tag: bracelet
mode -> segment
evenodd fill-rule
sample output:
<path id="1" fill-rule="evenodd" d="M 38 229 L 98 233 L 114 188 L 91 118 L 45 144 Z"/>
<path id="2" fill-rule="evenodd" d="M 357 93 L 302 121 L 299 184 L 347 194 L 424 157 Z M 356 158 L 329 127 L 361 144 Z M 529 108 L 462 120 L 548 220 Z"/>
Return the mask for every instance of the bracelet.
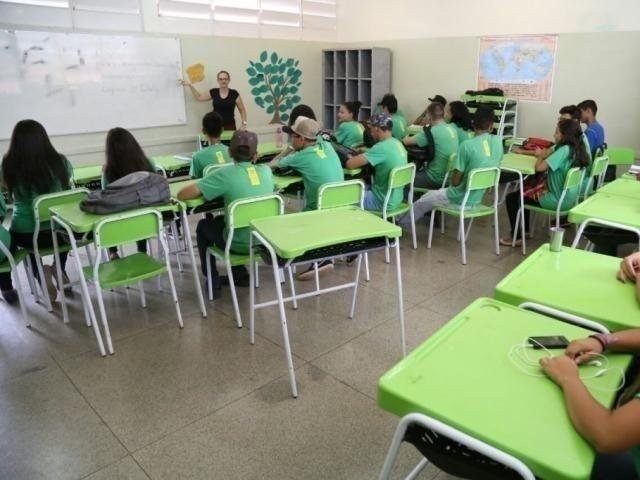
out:
<path id="1" fill-rule="evenodd" d="M 602 350 L 605 351 L 608 347 L 614 343 L 614 339 L 613 335 L 609 334 L 599 333 L 598 334 L 590 335 L 589 338 L 593 338 L 594 339 L 600 343 L 602 347 Z"/>

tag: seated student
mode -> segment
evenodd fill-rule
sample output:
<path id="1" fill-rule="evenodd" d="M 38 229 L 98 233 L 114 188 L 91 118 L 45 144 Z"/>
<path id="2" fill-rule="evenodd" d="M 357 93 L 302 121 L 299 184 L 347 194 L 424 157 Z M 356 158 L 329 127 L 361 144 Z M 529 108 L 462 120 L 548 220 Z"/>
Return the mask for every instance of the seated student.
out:
<path id="1" fill-rule="evenodd" d="M 416 177 L 414 182 L 414 186 L 432 190 L 441 188 L 448 168 L 449 158 L 453 153 L 457 153 L 458 149 L 458 138 L 455 128 L 449 124 L 445 123 L 444 116 L 444 107 L 439 103 L 434 102 L 430 104 L 427 110 L 430 127 L 430 131 L 433 137 L 435 152 L 434 158 L 425 167 L 416 173 Z M 411 146 L 426 147 L 430 141 L 423 130 L 412 136 L 406 136 L 403 140 L 404 146 Z"/>
<path id="2" fill-rule="evenodd" d="M 103 169 L 101 180 L 102 189 L 106 188 L 109 184 L 129 174 L 140 171 L 144 171 L 155 172 L 155 166 L 152 160 L 148 159 L 134 136 L 127 130 L 120 127 L 110 129 L 106 136 L 105 155 L 106 159 Z M 114 260 L 120 258 L 117 247 L 109 247 L 109 259 Z M 137 248 L 138 252 L 146 252 L 146 240 L 137 241 Z"/>
<path id="3" fill-rule="evenodd" d="M 579 366 L 587 363 L 606 351 L 632 353 L 640 353 L 640 329 L 630 329 L 609 334 L 598 333 L 587 338 L 572 341 L 567 348 L 564 355 L 540 358 L 540 365 L 544 371 L 561 389 L 572 424 L 580 435 L 598 452 L 591 475 L 591 480 L 637 480 L 640 476 L 640 377 L 636 376 L 629 381 L 617 400 L 615 408 L 611 411 L 592 396 L 580 377 Z M 634 282 L 640 286 L 638 279 L 640 254 L 636 253 L 624 260 L 618 278 Z"/>
<path id="4" fill-rule="evenodd" d="M 194 153 L 189 173 L 190 177 L 194 179 L 202 178 L 205 167 L 212 164 L 226 164 L 232 162 L 228 152 L 228 147 L 221 143 L 220 139 L 223 129 L 223 120 L 221 115 L 216 112 L 209 112 L 202 118 L 202 133 L 207 136 L 209 142 L 209 146 L 199 151 Z"/>
<path id="5" fill-rule="evenodd" d="M 503 149 L 501 139 L 491 133 L 493 126 L 493 111 L 485 107 L 480 107 L 476 110 L 473 121 L 475 130 L 475 137 L 460 144 L 458 150 L 455 167 L 451 176 L 451 181 L 448 187 L 429 191 L 413 204 L 415 218 L 417 222 L 437 206 L 460 206 L 464 198 L 469 174 L 471 170 L 478 168 L 494 167 L 500 164 L 502 157 Z M 477 205 L 482 199 L 484 191 L 475 191 L 470 193 L 467 202 L 468 208 Z M 410 216 L 406 214 L 397 222 L 404 228 L 409 228 Z"/>
<path id="6" fill-rule="evenodd" d="M 567 172 L 574 167 L 586 168 L 589 163 L 589 158 L 581 137 L 581 131 L 579 123 L 568 119 L 563 119 L 558 122 L 554 136 L 555 150 L 546 159 L 539 155 L 535 165 L 536 172 L 547 172 L 544 188 L 524 197 L 524 203 L 532 205 L 541 206 L 546 209 L 552 210 L 556 209 L 562 193 Z M 520 192 L 512 192 L 506 196 L 506 205 L 511 227 L 511 237 L 500 239 L 501 245 L 511 245 L 518 211 L 520 207 Z M 576 187 L 565 195 L 561 209 L 566 210 L 574 204 L 580 187 Z M 529 232 L 529 211 L 525 209 L 525 231 Z M 521 239 L 517 240 L 516 245 L 520 245 Z"/>
<path id="7" fill-rule="evenodd" d="M 381 108 L 381 113 L 383 113 L 390 116 L 393 123 L 392 130 L 392 136 L 401 141 L 407 134 L 406 118 L 398 113 L 398 103 L 395 95 L 389 93 L 384 95 L 379 104 Z"/>
<path id="8" fill-rule="evenodd" d="M 13 287 L 11 275 L 11 272 L 0 272 L 0 292 L 5 301 L 10 304 L 15 304 L 18 300 L 18 296 L 16 291 Z M 2 224 L 7 211 L 3 193 L 0 191 L 0 241 L 5 247 L 11 251 L 13 251 L 10 233 L 5 228 Z M 4 262 L 6 259 L 1 250 L 0 253 L 0 263 Z"/>
<path id="9" fill-rule="evenodd" d="M 428 120 L 427 109 L 425 109 L 411 124 L 414 125 L 424 126 L 428 124 Z M 447 107 L 447 100 L 441 95 L 437 94 L 432 98 L 428 98 L 429 103 L 427 107 L 432 103 L 440 103 L 443 107 Z"/>
<path id="10" fill-rule="evenodd" d="M 580 120 L 587 125 L 587 126 L 584 132 L 589 144 L 591 157 L 594 157 L 598 149 L 603 149 L 605 145 L 605 134 L 603 126 L 596 120 L 597 108 L 597 103 L 593 100 L 585 100 L 576 105 L 580 110 L 581 115 Z"/>
<path id="11" fill-rule="evenodd" d="M 407 152 L 401 142 L 392 136 L 392 120 L 388 114 L 381 113 L 373 116 L 370 120 L 370 128 L 371 134 L 376 141 L 375 145 L 365 153 L 350 158 L 346 164 L 346 168 L 351 169 L 361 168 L 369 163 L 374 169 L 374 182 L 371 188 L 365 191 L 364 206 L 365 210 L 379 211 L 383 209 L 390 173 L 393 168 L 407 164 Z M 389 210 L 396 208 L 402 202 L 403 194 L 402 188 L 396 188 L 392 193 L 388 205 Z"/>
<path id="12" fill-rule="evenodd" d="M 451 125 L 456 130 L 459 144 L 466 140 L 473 138 L 474 134 L 473 124 L 471 115 L 466 105 L 461 101 L 454 101 L 446 106 L 444 115 L 445 117 L 445 121 Z"/>
<path id="13" fill-rule="evenodd" d="M 338 114 L 339 127 L 335 132 L 335 136 L 338 143 L 347 147 L 352 148 L 363 144 L 364 127 L 361 123 L 357 121 L 360 107 L 362 103 L 358 101 L 353 101 L 351 102 L 345 102 L 340 106 Z"/>
<path id="14" fill-rule="evenodd" d="M 321 126 L 314 120 L 299 115 L 291 127 L 284 126 L 284 131 L 290 135 L 293 153 L 279 160 L 277 166 L 285 168 L 292 168 L 302 176 L 304 185 L 305 204 L 304 211 L 317 209 L 317 200 L 319 187 L 326 183 L 344 181 L 344 175 L 340 161 L 338 156 L 329 142 L 318 141 L 317 136 Z M 315 269 L 312 264 L 308 270 L 300 273 L 297 278 L 301 280 L 311 279 L 315 274 Z M 333 261 L 327 260 L 318 264 L 318 273 L 323 273 L 333 268 Z"/>
<path id="15" fill-rule="evenodd" d="M 35 120 L 22 120 L 17 123 L 13 130 L 8 150 L 3 158 L 2 167 L 3 182 L 13 199 L 13 213 L 10 230 L 13 245 L 31 249 L 33 246 L 33 234 L 36 226 L 33 211 L 33 200 L 40 195 L 70 189 L 70 181 L 73 176 L 73 169 L 66 157 L 58 153 L 51 143 L 44 127 Z M 51 301 L 55 300 L 57 293 L 53 266 L 43 265 L 44 278 L 40 279 L 34 255 L 31 255 L 31 260 L 33 275 L 48 291 Z M 46 248 L 53 246 L 50 223 L 42 223 L 37 241 L 39 247 Z M 59 253 L 64 283 L 68 281 L 65 270 L 67 253 Z"/>
<path id="16" fill-rule="evenodd" d="M 236 130 L 231 140 L 229 152 L 234 161 L 234 165 L 216 170 L 209 175 L 183 188 L 177 196 L 180 201 L 197 198 L 202 195 L 208 201 L 222 196 L 226 207 L 235 200 L 269 194 L 275 190 L 270 168 L 266 165 L 256 165 L 258 139 L 255 133 L 244 130 Z M 196 228 L 197 240 L 202 272 L 206 275 L 207 248 L 214 245 L 222 249 L 225 248 L 228 232 L 225 224 L 226 216 L 218 216 L 200 220 Z M 242 254 L 248 254 L 250 232 L 248 228 L 235 230 L 230 251 Z M 236 266 L 232 268 L 236 286 L 249 286 L 249 274 L 244 266 Z M 214 259 L 212 255 L 212 280 L 215 296 L 219 298 L 220 286 L 229 280 L 226 276 L 219 276 Z"/>
<path id="17" fill-rule="evenodd" d="M 291 127 L 299 116 L 303 116 L 317 121 L 317 119 L 313 110 L 310 106 L 303 104 L 299 104 L 293 108 L 290 114 L 288 122 L 288 126 Z M 272 168 L 275 167 L 280 159 L 292 153 L 294 150 L 291 144 L 291 139 L 289 135 L 287 146 L 278 154 L 273 158 L 269 164 Z M 318 134 L 318 141 L 322 141 L 322 136 Z"/>

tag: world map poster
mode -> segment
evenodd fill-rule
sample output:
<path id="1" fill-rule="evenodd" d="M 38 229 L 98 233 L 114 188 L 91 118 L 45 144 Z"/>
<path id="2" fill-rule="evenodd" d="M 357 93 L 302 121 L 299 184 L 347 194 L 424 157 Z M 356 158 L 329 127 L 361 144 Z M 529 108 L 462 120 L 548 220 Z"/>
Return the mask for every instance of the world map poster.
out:
<path id="1" fill-rule="evenodd" d="M 489 88 L 499 88 L 503 90 L 506 97 L 530 101 L 547 102 L 551 101 L 557 42 L 557 35 L 526 35 L 524 36 L 492 36 L 480 37 L 478 64 L 477 89 L 482 90 Z"/>

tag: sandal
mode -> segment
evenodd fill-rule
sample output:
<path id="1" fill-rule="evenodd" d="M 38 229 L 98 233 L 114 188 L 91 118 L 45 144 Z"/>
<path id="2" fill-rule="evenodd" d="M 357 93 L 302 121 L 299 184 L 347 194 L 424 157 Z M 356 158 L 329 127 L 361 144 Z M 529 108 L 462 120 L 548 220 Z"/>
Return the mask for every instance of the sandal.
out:
<path id="1" fill-rule="evenodd" d="M 501 238 L 499 241 L 500 245 L 507 246 L 521 246 L 522 242 L 522 240 L 521 239 L 517 239 L 514 245 L 513 240 L 514 239 L 508 238 Z"/>

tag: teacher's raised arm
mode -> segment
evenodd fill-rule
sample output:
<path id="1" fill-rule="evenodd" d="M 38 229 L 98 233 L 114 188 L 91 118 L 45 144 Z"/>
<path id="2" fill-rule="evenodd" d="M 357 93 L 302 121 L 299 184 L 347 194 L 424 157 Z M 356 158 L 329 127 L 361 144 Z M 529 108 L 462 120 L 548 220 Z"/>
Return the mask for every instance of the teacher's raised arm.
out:
<path id="1" fill-rule="evenodd" d="M 213 110 L 220 114 L 223 119 L 223 128 L 226 130 L 236 130 L 235 111 L 237 107 L 241 117 L 242 124 L 241 128 L 245 128 L 247 124 L 247 116 L 245 107 L 237 90 L 229 88 L 230 76 L 227 71 L 221 70 L 217 75 L 218 88 L 213 88 L 206 94 L 200 93 L 189 81 L 181 80 L 181 84 L 189 87 L 196 100 L 201 101 L 212 101 Z"/>

